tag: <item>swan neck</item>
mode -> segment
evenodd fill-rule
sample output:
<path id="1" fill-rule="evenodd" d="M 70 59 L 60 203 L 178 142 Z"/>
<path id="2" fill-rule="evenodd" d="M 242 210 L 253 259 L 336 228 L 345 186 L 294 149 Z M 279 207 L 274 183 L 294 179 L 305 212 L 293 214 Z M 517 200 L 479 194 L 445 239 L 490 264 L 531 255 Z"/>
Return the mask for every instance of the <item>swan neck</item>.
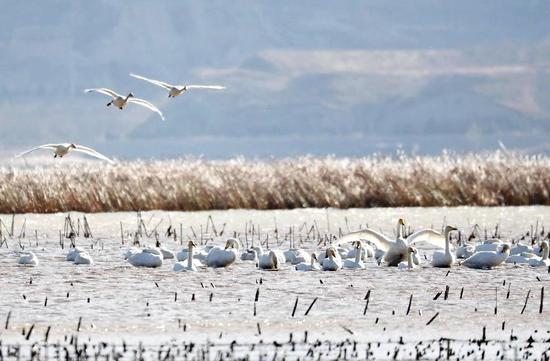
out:
<path id="1" fill-rule="evenodd" d="M 189 245 L 188 250 L 188 269 L 192 269 L 193 250 L 193 246 L 191 245 Z"/>
<path id="2" fill-rule="evenodd" d="M 549 247 L 545 247 L 543 251 L 542 258 L 542 260 L 547 260 L 549 257 L 550 250 Z"/>
<path id="3" fill-rule="evenodd" d="M 446 230 L 444 235 L 445 237 L 445 251 L 446 255 L 449 255 L 450 253 L 450 236 L 449 234 L 450 232 Z"/>
<path id="4" fill-rule="evenodd" d="M 412 254 L 412 252 L 408 252 L 407 261 L 409 270 L 410 269 L 414 268 L 413 267 Z"/>
<path id="5" fill-rule="evenodd" d="M 361 259 L 362 251 L 362 247 L 358 247 L 356 251 L 355 262 L 356 264 L 360 264 L 359 263 Z"/>

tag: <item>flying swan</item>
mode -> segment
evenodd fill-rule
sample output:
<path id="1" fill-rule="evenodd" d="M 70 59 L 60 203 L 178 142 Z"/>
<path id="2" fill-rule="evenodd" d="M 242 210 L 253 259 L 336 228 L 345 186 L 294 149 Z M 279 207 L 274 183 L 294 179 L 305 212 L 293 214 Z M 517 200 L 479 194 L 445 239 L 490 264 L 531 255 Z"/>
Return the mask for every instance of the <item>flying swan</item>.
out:
<path id="1" fill-rule="evenodd" d="M 135 78 L 143 80 L 155 85 L 165 88 L 169 92 L 168 97 L 170 98 L 174 98 L 179 95 L 188 90 L 193 89 L 208 89 L 221 90 L 226 89 L 226 87 L 217 85 L 174 85 L 164 82 L 147 78 L 142 76 L 130 73 L 129 75 Z"/>
<path id="2" fill-rule="evenodd" d="M 16 159 L 36 150 L 43 149 L 49 149 L 54 151 L 54 158 L 61 158 L 67 154 L 71 150 L 89 155 L 99 159 L 104 160 L 110 163 L 110 164 L 114 164 L 115 162 L 98 152 L 91 148 L 84 146 L 80 145 L 76 145 L 72 143 L 63 143 L 59 144 L 45 144 L 31 149 L 16 155 Z"/>
<path id="3" fill-rule="evenodd" d="M 113 105 L 118 108 L 122 110 L 128 103 L 133 103 L 144 107 L 159 114 L 162 120 L 166 120 L 165 119 L 161 111 L 155 106 L 149 102 L 145 100 L 139 98 L 135 98 L 133 94 L 129 93 L 127 96 L 123 96 L 117 93 L 112 90 L 105 88 L 94 88 L 92 89 L 85 89 L 84 92 L 95 92 L 103 94 L 111 97 L 112 99 L 109 103 L 105 104 L 108 106 Z"/>

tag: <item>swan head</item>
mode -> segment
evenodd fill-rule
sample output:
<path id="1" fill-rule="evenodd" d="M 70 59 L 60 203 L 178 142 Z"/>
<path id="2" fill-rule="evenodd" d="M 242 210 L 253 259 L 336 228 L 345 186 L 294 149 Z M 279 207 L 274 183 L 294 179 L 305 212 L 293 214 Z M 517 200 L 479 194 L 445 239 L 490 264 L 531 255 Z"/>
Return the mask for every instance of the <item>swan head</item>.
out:
<path id="1" fill-rule="evenodd" d="M 548 247 L 548 242 L 544 241 L 542 241 L 540 245 L 540 249 L 543 250 L 548 249 L 549 245 Z"/>
<path id="2" fill-rule="evenodd" d="M 225 249 L 233 248 L 238 249 L 240 248 L 240 243 L 237 239 L 233 238 L 231 238 L 226 241 Z"/>
<path id="3" fill-rule="evenodd" d="M 447 225 L 445 228 L 445 232 L 457 231 L 458 230 L 457 228 L 453 226 Z"/>
<path id="4" fill-rule="evenodd" d="M 417 249 L 415 247 L 411 246 L 410 245 L 407 249 L 407 253 L 410 254 L 417 254 Z"/>
<path id="5" fill-rule="evenodd" d="M 506 244 L 503 244 L 500 252 L 503 253 L 509 253 L 510 251 L 510 245 Z"/>
<path id="6" fill-rule="evenodd" d="M 335 258 L 336 256 L 336 250 L 332 247 L 330 247 L 326 249 L 326 257 L 329 258 Z"/>
<path id="7" fill-rule="evenodd" d="M 197 247 L 197 244 L 193 241 L 189 241 L 188 244 L 188 248 L 192 248 Z"/>
<path id="8" fill-rule="evenodd" d="M 73 143 L 72 143 L 67 147 L 70 148 L 76 149 L 77 148 L 75 144 Z"/>
<path id="9" fill-rule="evenodd" d="M 353 243 L 354 247 L 358 249 L 362 248 L 362 244 L 361 241 L 356 241 L 354 242 Z"/>
<path id="10" fill-rule="evenodd" d="M 318 261 L 318 259 L 316 255 L 314 254 L 316 253 L 312 253 L 311 255 L 311 259 L 315 261 Z"/>
<path id="11" fill-rule="evenodd" d="M 405 226 L 405 222 L 403 218 L 399 218 L 398 221 L 398 226 Z"/>
<path id="12" fill-rule="evenodd" d="M 131 97 L 135 97 L 133 93 L 130 92 L 127 97 L 130 98 Z"/>

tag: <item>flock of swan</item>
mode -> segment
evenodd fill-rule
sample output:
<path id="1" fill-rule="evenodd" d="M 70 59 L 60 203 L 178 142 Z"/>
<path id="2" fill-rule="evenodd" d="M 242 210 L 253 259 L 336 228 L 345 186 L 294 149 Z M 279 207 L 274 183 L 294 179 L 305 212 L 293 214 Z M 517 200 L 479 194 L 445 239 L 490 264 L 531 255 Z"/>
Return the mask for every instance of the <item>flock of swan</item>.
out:
<path id="1" fill-rule="evenodd" d="M 310 253 L 303 249 L 292 247 L 286 250 L 271 249 L 266 251 L 260 246 L 244 249 L 241 242 L 236 238 L 228 238 L 223 246 L 206 245 L 201 248 L 193 241 L 189 241 L 186 247 L 177 253 L 165 247 L 157 240 L 155 247 L 130 247 L 122 257 L 132 266 L 156 268 L 162 266 L 166 260 L 175 259 L 173 271 L 197 271 L 204 267 L 218 268 L 229 267 L 239 260 L 243 262 L 254 262 L 257 268 L 265 270 L 280 270 L 286 262 L 291 264 L 296 271 L 337 271 L 341 269 L 365 269 L 367 258 L 373 258 L 379 266 L 397 267 L 401 269 L 415 269 L 421 264 L 415 245 L 422 242 L 427 243 L 440 249 L 433 252 L 431 259 L 431 266 L 441 268 L 447 268 L 457 265 L 477 269 L 491 269 L 504 263 L 523 264 L 533 267 L 550 267 L 548 240 L 542 240 L 535 244 L 525 244 L 517 243 L 512 246 L 499 239 L 488 239 L 480 243 L 476 242 L 472 235 L 467 242 L 459 242 L 455 245 L 451 240 L 451 233 L 457 231 L 457 227 L 445 226 L 443 233 L 431 229 L 419 230 L 405 237 L 405 224 L 402 218 L 397 222 L 396 237 L 392 239 L 370 228 L 346 234 L 318 253 Z M 67 254 L 66 259 L 77 264 L 93 265 L 92 257 L 83 249 L 74 247 Z M 32 251 L 20 252 L 18 264 L 38 266 L 38 259 Z"/>
<path id="2" fill-rule="evenodd" d="M 135 104 L 146 108 L 158 114 L 162 120 L 165 120 L 163 113 L 154 105 L 148 101 L 143 99 L 137 98 L 130 92 L 125 96 L 107 88 L 92 88 L 83 90 L 87 93 L 94 92 L 109 96 L 111 99 L 106 105 L 115 107 L 121 110 L 128 104 Z M 61 158 L 71 151 L 81 152 L 88 155 L 108 162 L 114 165 L 114 162 L 109 158 L 93 149 L 82 145 L 77 145 L 73 143 L 62 143 L 58 144 L 44 144 L 18 154 L 16 158 L 21 157 L 29 153 L 42 149 L 54 150 L 54 158 Z M 168 91 L 168 97 L 173 98 L 180 95 L 186 91 L 193 89 L 200 89 L 223 90 L 225 86 L 215 85 L 174 85 L 164 82 L 147 78 L 142 76 L 130 73 L 130 76 L 150 83 L 162 87 Z"/>

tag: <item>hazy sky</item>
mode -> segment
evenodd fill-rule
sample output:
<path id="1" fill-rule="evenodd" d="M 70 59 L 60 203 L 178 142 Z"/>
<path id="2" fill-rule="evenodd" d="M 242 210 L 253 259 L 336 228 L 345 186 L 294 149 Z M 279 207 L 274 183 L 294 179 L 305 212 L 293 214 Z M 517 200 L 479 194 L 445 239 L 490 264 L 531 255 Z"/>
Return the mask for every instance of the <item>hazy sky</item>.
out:
<path id="1" fill-rule="evenodd" d="M 247 156 L 282 156 L 309 153 L 317 154 L 360 155 L 374 151 L 393 152 L 399 147 L 422 153 L 439 153 L 443 147 L 463 151 L 496 148 L 500 139 L 505 145 L 531 152 L 548 152 L 550 127 L 550 21 L 550 2 L 546 1 L 299 1 L 136 1 L 129 2 L 95 1 L 7 2 L 0 13 L 0 152 L 5 155 L 34 144 L 69 141 L 94 146 L 113 156 L 124 158 L 193 154 L 216 158 L 243 154 Z M 156 104 L 167 116 L 164 123 L 153 113 L 132 105 L 122 111 L 105 107 L 109 99 L 97 94 L 82 94 L 83 88 L 108 87 L 125 94 L 131 92 Z M 226 92 L 198 91 L 170 100 L 162 89 L 129 77 L 129 71 L 173 83 L 203 83 L 227 85 Z"/>

